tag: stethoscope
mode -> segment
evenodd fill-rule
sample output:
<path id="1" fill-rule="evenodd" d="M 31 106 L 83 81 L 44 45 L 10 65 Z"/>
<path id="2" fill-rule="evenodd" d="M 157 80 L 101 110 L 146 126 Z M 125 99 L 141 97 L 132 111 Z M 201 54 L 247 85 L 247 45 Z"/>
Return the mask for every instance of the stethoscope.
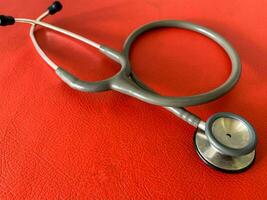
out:
<path id="1" fill-rule="evenodd" d="M 171 20 L 158 21 L 147 24 L 132 32 L 129 37 L 125 40 L 123 51 L 119 52 L 113 49 L 90 40 L 79 35 L 63 29 L 41 21 L 49 15 L 53 15 L 62 9 L 61 3 L 56 1 L 40 16 L 35 20 L 20 18 L 14 18 L 10 16 L 0 16 L 0 26 L 13 25 L 15 22 L 32 24 L 30 31 L 30 36 L 35 48 L 39 54 L 64 82 L 72 88 L 84 92 L 97 92 L 109 90 L 114 90 L 136 98 L 145 102 L 163 107 L 182 119 L 196 128 L 194 139 L 195 148 L 198 154 L 203 161 L 214 168 L 227 172 L 239 172 L 249 168 L 255 159 L 256 135 L 255 131 L 251 125 L 245 119 L 238 115 L 231 113 L 222 112 L 213 115 L 205 122 L 195 115 L 186 110 L 184 107 L 202 104 L 216 99 L 222 96 L 232 89 L 237 82 L 241 72 L 241 65 L 238 55 L 232 46 L 219 34 L 205 27 L 188 22 L 183 21 Z M 129 58 L 130 49 L 134 41 L 142 34 L 153 29 L 161 28 L 172 27 L 190 30 L 201 34 L 209 38 L 219 44 L 227 53 L 231 61 L 232 68 L 231 73 L 227 80 L 220 86 L 208 92 L 192 96 L 177 97 L 169 96 L 162 96 L 151 90 L 139 80 L 131 70 L 131 64 Z M 120 71 L 115 75 L 107 79 L 94 82 L 90 82 L 81 80 L 60 67 L 51 60 L 48 57 L 40 47 L 35 37 L 34 33 L 36 24 L 69 36 L 94 47 L 107 56 L 121 65 Z"/>

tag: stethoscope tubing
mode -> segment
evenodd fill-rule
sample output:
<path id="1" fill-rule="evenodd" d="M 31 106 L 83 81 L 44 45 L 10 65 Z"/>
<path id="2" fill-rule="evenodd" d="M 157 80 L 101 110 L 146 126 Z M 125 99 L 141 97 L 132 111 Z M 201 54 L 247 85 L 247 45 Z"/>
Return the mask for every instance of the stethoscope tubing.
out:
<path id="1" fill-rule="evenodd" d="M 35 48 L 42 58 L 46 61 L 49 66 L 54 69 L 61 79 L 73 88 L 84 91 L 102 91 L 110 89 L 113 89 L 123 93 L 137 98 L 146 102 L 162 106 L 166 109 L 173 113 L 195 127 L 198 127 L 205 131 L 205 122 L 200 120 L 200 118 L 186 110 L 183 106 L 196 105 L 210 101 L 219 97 L 226 93 L 235 85 L 239 78 L 241 70 L 241 66 L 238 55 L 229 43 L 221 36 L 207 28 L 187 22 L 171 20 L 160 21 L 151 23 L 143 26 L 132 33 L 127 39 L 124 44 L 124 48 L 122 53 L 116 51 L 103 45 L 97 43 L 84 37 L 66 30 L 41 21 L 43 19 L 49 15 L 48 10 L 35 20 L 20 18 L 15 18 L 16 22 L 27 23 L 33 24 L 30 30 L 30 35 Z M 154 92 L 139 80 L 130 69 L 131 67 L 129 60 L 129 54 L 131 46 L 137 37 L 147 31 L 157 28 L 161 28 L 162 27 L 174 27 L 187 29 L 198 32 L 208 37 L 216 42 L 223 47 L 230 57 L 232 65 L 232 71 L 228 79 L 224 84 L 210 92 L 189 97 L 163 97 Z M 85 43 L 98 49 L 109 57 L 122 65 L 121 71 L 113 77 L 109 79 L 97 82 L 89 82 L 82 81 L 67 72 L 61 68 L 48 57 L 40 47 L 34 35 L 34 31 L 37 24 L 44 27 L 61 33 Z M 182 100 L 182 105 L 174 103 L 178 99 Z M 173 98 L 174 102 L 170 102 Z M 200 97 L 200 101 L 199 99 L 195 97 Z M 167 102 L 165 99 L 169 98 Z M 163 100 L 166 103 L 162 103 Z M 149 99 L 152 97 L 153 100 Z"/>
<path id="2" fill-rule="evenodd" d="M 165 107 L 165 109 L 171 112 L 185 121 L 191 125 L 195 127 L 199 127 L 203 130 L 205 130 L 205 122 L 200 120 L 200 118 L 188 111 L 184 108 L 172 107 Z M 41 48 L 38 43 L 35 37 L 34 33 L 36 25 L 37 24 L 33 24 L 31 27 L 30 32 L 30 36 L 32 41 L 35 48 L 39 54 L 52 69 L 56 70 L 59 68 L 57 64 L 52 61 L 45 53 Z M 132 78 L 136 80 L 133 80 L 141 87 L 142 87 L 145 89 L 153 91 L 151 89 L 147 87 L 138 80 L 137 77 L 133 76 Z M 46 17 L 49 16 L 49 12 L 47 11 L 46 11 L 36 19 L 36 21 L 40 21 Z"/>

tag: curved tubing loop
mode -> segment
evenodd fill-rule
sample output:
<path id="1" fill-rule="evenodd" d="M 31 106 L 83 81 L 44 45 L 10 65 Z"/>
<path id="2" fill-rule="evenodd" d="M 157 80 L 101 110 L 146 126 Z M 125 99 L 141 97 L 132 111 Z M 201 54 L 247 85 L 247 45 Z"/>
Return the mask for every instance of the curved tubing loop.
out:
<path id="1" fill-rule="evenodd" d="M 232 72 L 226 83 L 213 91 L 213 97 L 208 97 L 214 99 L 219 88 L 223 88 L 228 85 L 228 90 L 237 82 L 240 72 L 240 64 L 239 59 L 236 53 L 229 43 L 216 33 L 206 28 L 187 22 L 170 20 L 154 22 L 143 26 L 135 31 L 129 36 L 124 45 L 124 50 L 122 54 L 112 49 L 96 43 L 76 34 L 40 21 L 50 14 L 48 10 L 35 20 L 21 19 L 16 19 L 17 22 L 30 23 L 32 24 L 30 35 L 33 43 L 37 51 L 40 55 L 47 63 L 52 68 L 54 69 L 59 77 L 72 88 L 82 91 L 91 92 L 103 91 L 111 88 L 122 93 L 129 95 L 151 104 L 162 105 L 168 110 L 189 123 L 194 126 L 197 127 L 200 122 L 199 118 L 193 114 L 182 108 L 183 104 L 187 106 L 192 104 L 188 98 L 194 98 L 199 101 L 196 97 L 203 96 L 203 94 L 190 97 L 164 97 L 159 95 L 143 84 L 130 70 L 129 53 L 132 44 L 136 38 L 145 32 L 156 28 L 169 27 L 177 27 L 192 30 L 201 33 L 214 40 L 222 46 L 228 54 L 232 63 Z M 103 81 L 93 82 L 82 81 L 57 65 L 44 53 L 38 44 L 34 35 L 34 32 L 36 25 L 40 25 L 67 35 L 86 43 L 100 50 L 101 52 L 122 65 L 121 71 L 119 73 L 112 77 Z M 204 102 L 211 101 L 206 97 Z M 176 102 L 178 98 L 179 102 L 178 107 Z M 170 100 L 175 102 L 169 105 Z M 197 104 L 201 104 L 198 101 Z"/>

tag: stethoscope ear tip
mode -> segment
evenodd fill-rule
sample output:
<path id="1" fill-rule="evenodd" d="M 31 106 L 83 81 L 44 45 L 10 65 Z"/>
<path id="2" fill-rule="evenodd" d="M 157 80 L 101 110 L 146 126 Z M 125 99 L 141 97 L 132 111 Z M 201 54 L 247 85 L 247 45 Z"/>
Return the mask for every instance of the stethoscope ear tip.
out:
<path id="1" fill-rule="evenodd" d="M 48 7 L 49 14 L 52 15 L 53 15 L 62 10 L 63 6 L 59 1 L 55 1 L 53 4 Z"/>
<path id="2" fill-rule="evenodd" d="M 13 25 L 15 22 L 15 18 L 11 16 L 0 15 L 0 26 L 4 26 Z"/>

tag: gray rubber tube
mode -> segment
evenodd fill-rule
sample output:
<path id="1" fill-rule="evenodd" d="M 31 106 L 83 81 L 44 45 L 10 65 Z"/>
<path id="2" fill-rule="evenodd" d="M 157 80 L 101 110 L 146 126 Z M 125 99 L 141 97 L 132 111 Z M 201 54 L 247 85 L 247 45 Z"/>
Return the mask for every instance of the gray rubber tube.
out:
<path id="1" fill-rule="evenodd" d="M 123 51 L 119 52 L 103 45 L 99 45 L 94 42 L 83 37 L 60 28 L 43 22 L 33 20 L 16 18 L 16 22 L 36 24 L 62 33 L 86 43 L 87 44 L 94 46 L 99 49 L 103 53 L 115 61 L 120 63 L 122 68 L 116 75 L 107 79 L 95 82 L 83 81 L 69 73 L 65 73 L 63 69 L 57 68 L 57 74 L 65 83 L 78 90 L 90 92 L 98 92 L 112 89 L 151 104 L 167 107 L 184 107 L 202 104 L 217 99 L 229 91 L 237 82 L 239 78 L 241 70 L 241 66 L 238 55 L 233 48 L 222 36 L 207 28 L 188 22 L 173 20 L 157 21 L 143 26 L 132 33 L 125 42 Z M 132 44 L 136 38 L 145 32 L 157 28 L 161 28 L 163 27 L 173 27 L 191 30 L 202 34 L 218 43 L 226 52 L 231 60 L 232 68 L 231 73 L 227 80 L 220 86 L 208 92 L 196 95 L 190 96 L 174 97 L 176 96 L 162 96 L 156 93 L 144 89 L 128 78 L 131 74 L 131 64 L 129 58 L 129 52 Z"/>
<path id="2" fill-rule="evenodd" d="M 241 71 L 241 66 L 238 54 L 236 52 L 232 46 L 221 36 L 215 32 L 207 28 L 188 22 L 173 20 L 167 20 L 163 21 L 159 21 L 148 24 L 141 27 L 132 33 L 127 39 L 124 44 L 123 54 L 126 58 L 126 60 L 129 60 L 129 55 L 131 47 L 134 41 L 142 34 L 148 31 L 159 28 L 169 27 L 173 27 L 185 29 L 197 32 L 213 40 L 221 46 L 225 50 L 229 57 L 231 61 L 232 70 L 230 75 L 224 83 L 218 87 L 208 92 L 196 95 L 183 97 L 165 97 L 157 99 L 155 97 L 155 102 L 149 102 L 154 104 L 166 106 L 171 105 L 178 107 L 182 107 L 202 104 L 216 99 L 222 96 L 232 89 L 232 87 L 236 84 L 239 79 Z M 131 67 L 130 61 L 128 62 L 126 67 Z M 140 80 L 138 85 L 144 85 Z M 134 73 L 132 73 L 132 77 L 135 77 Z M 161 103 L 156 101 L 161 100 Z"/>
<path id="3" fill-rule="evenodd" d="M 99 46 L 99 50 L 113 60 L 121 64 L 121 71 L 108 79 L 96 82 L 80 81 L 77 77 L 73 77 L 73 75 L 61 72 L 57 73 L 62 80 L 69 85 L 77 89 L 81 89 L 81 91 L 95 92 L 104 91 L 108 89 L 112 89 L 122 93 L 136 98 L 142 101 L 152 104 L 167 107 L 182 107 L 198 105 L 214 100 L 222 96 L 232 89 L 232 88 L 238 81 L 241 71 L 241 66 L 239 58 L 235 50 L 222 36 L 207 28 L 188 22 L 173 20 L 166 20 L 164 21 L 159 21 L 148 24 L 141 27 L 132 33 L 125 42 L 123 51 L 119 52 L 103 45 Z M 131 71 L 131 64 L 129 58 L 129 54 L 132 43 L 142 34 L 150 30 L 157 28 L 163 28 L 165 27 L 172 27 L 185 29 L 197 32 L 213 40 L 221 46 L 226 52 L 231 60 L 232 68 L 231 73 L 226 81 L 218 87 L 210 91 L 198 95 L 177 97 L 173 96 L 163 96 L 145 89 L 130 79 Z M 47 24 L 43 23 L 44 26 L 49 27 Z M 134 72 L 131 77 L 135 77 Z M 72 85 L 72 81 L 76 82 Z"/>
<path id="4" fill-rule="evenodd" d="M 185 121 L 189 124 L 195 127 L 198 127 L 201 120 L 199 117 L 189 111 L 184 108 L 174 107 L 164 107 L 164 108 Z M 152 90 L 152 89 L 148 87 L 140 81 L 137 77 L 132 74 L 131 75 L 131 79 L 141 87 L 146 90 L 156 93 L 156 92 Z"/>
<path id="5" fill-rule="evenodd" d="M 236 52 L 232 46 L 221 36 L 213 31 L 205 27 L 200 26 L 193 23 L 174 20 L 167 20 L 163 21 L 159 21 L 148 24 L 141 27 L 134 31 L 127 39 L 124 44 L 123 54 L 129 62 L 128 64 L 130 68 L 130 60 L 129 55 L 131 47 L 134 41 L 141 35 L 148 31 L 159 28 L 173 27 L 177 28 L 181 28 L 191 30 L 202 34 L 213 40 L 221 46 L 226 52 L 231 60 L 232 68 L 231 74 L 225 83 L 219 87 L 210 92 L 190 97 L 181 97 L 181 99 L 185 99 L 182 106 L 188 106 L 193 105 L 202 104 L 204 98 L 204 102 L 207 102 L 217 98 L 223 95 L 227 92 L 236 84 L 239 79 L 241 71 L 241 66 L 238 54 Z M 200 118 L 182 107 L 163 107 L 165 108 L 191 125 L 198 128 L 200 122 Z M 156 93 L 145 85 L 144 83 L 137 78 L 133 72 L 131 72 L 131 79 L 141 87 L 146 90 Z"/>
<path id="6" fill-rule="evenodd" d="M 89 92 L 105 91 L 106 90 L 113 89 L 120 92 L 137 98 L 148 103 L 162 106 L 179 117 L 186 121 L 197 128 L 200 122 L 199 118 L 182 107 L 202 104 L 216 99 L 220 97 L 230 90 L 237 82 L 239 78 L 241 70 L 241 66 L 238 55 L 233 48 L 222 36 L 207 28 L 188 22 L 173 20 L 165 20 L 151 23 L 143 26 L 136 30 L 129 36 L 125 42 L 123 52 L 118 52 L 110 48 L 100 45 L 99 50 L 106 55 L 115 61 L 120 63 L 122 67 L 119 73 L 105 80 L 94 82 L 83 81 L 59 67 L 49 59 L 40 48 L 33 35 L 34 25 L 32 28 L 32 39 L 40 54 L 55 71 L 60 78 L 71 87 L 77 90 Z M 201 94 L 192 96 L 180 97 L 162 96 L 153 91 L 146 86 L 139 80 L 137 78 L 131 70 L 131 64 L 129 58 L 129 54 L 131 46 L 136 39 L 142 34 L 150 30 L 158 28 L 164 28 L 166 27 L 172 27 L 186 29 L 200 33 L 213 40 L 221 46 L 226 52 L 231 60 L 232 68 L 229 78 L 220 86 L 208 92 Z M 24 23 L 37 24 L 63 33 L 82 41 L 87 41 L 87 39 L 65 30 L 39 21 L 24 19 L 15 19 Z M 86 42 L 91 45 L 92 41 Z"/>

